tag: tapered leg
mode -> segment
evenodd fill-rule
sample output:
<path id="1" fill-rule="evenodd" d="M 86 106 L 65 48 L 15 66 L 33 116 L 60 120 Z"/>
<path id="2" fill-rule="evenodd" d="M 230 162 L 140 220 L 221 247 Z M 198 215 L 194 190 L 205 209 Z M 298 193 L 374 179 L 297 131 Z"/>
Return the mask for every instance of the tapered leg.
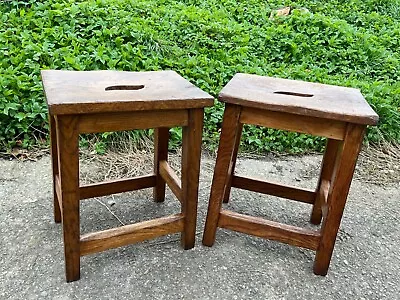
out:
<path id="1" fill-rule="evenodd" d="M 56 120 L 57 124 L 57 136 L 58 150 L 60 169 L 60 174 L 62 202 L 62 220 L 63 226 L 64 246 L 66 273 L 66 278 L 67 282 L 78 280 L 80 277 L 80 233 L 79 207 L 79 161 L 78 136 L 77 126 L 79 117 L 73 116 L 58 116 Z"/>
<path id="2" fill-rule="evenodd" d="M 49 116 L 50 133 L 51 155 L 52 163 L 53 185 L 53 204 L 54 216 L 54 220 L 57 224 L 61 222 L 61 212 L 59 204 L 59 200 L 56 191 L 56 176 L 59 174 L 58 157 L 57 142 L 56 125 L 54 116 L 50 115 Z"/>
<path id="3" fill-rule="evenodd" d="M 182 246 L 185 249 L 189 249 L 194 248 L 195 240 L 197 213 L 198 195 L 200 165 L 202 137 L 204 111 L 202 107 L 201 109 L 193 109 L 189 110 L 189 122 L 188 126 L 183 127 L 182 163 L 181 178 L 183 199 L 181 210 L 185 217 L 184 220 L 184 230 L 182 234 L 181 241 Z"/>
<path id="4" fill-rule="evenodd" d="M 322 217 L 322 212 L 321 207 L 323 199 L 321 199 L 319 191 L 321 187 L 322 180 L 326 180 L 331 181 L 333 177 L 334 173 L 335 161 L 337 156 L 338 150 L 341 144 L 341 141 L 330 139 L 328 139 L 326 145 L 325 151 L 322 163 L 319 181 L 317 187 L 316 200 L 313 207 L 310 219 L 311 223 L 316 225 L 320 224 Z"/>
<path id="5" fill-rule="evenodd" d="M 327 216 L 323 221 L 321 231 L 321 239 L 316 254 L 314 265 L 314 273 L 318 275 L 326 275 L 328 270 L 337 234 L 340 224 L 347 197 L 351 183 L 358 155 L 361 147 L 365 129 L 365 126 L 361 125 L 348 124 L 344 141 L 343 140 L 342 145 L 337 154 L 334 179 L 331 184 L 331 188 L 329 192 Z"/>
<path id="6" fill-rule="evenodd" d="M 153 189 L 153 196 L 155 202 L 163 202 L 165 198 L 165 194 L 166 184 L 164 180 L 161 176 L 159 172 L 159 162 L 163 160 L 167 161 L 168 157 L 168 148 L 169 132 L 169 128 L 163 128 L 156 128 L 154 132 L 154 175 L 155 173 L 157 178 L 156 181 L 156 185 Z"/>
<path id="7" fill-rule="evenodd" d="M 230 195 L 232 182 L 232 177 L 234 173 L 235 169 L 238 151 L 240 145 L 240 141 L 243 127 L 243 124 L 239 123 L 237 129 L 237 131 L 235 139 L 235 144 L 231 162 L 230 167 L 228 171 L 228 177 L 227 182 L 225 188 L 223 200 L 224 203 L 228 203 Z"/>
<path id="8" fill-rule="evenodd" d="M 218 222 L 220 212 L 224 195 L 225 187 L 228 177 L 229 168 L 231 163 L 239 128 L 239 122 L 241 107 L 236 105 L 226 104 L 225 109 L 218 152 L 213 178 L 207 216 L 203 238 L 203 244 L 207 246 L 211 246 L 214 244 Z"/>

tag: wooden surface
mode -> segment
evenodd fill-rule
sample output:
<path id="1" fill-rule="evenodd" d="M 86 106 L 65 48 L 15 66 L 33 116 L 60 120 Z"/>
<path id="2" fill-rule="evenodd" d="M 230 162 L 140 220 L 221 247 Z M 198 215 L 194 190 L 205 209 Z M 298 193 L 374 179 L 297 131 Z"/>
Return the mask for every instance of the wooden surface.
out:
<path id="1" fill-rule="evenodd" d="M 236 163 L 242 132 L 243 128 L 243 124 L 239 122 L 237 129 L 237 131 L 235 139 L 235 143 L 231 161 L 230 166 L 228 172 L 228 177 L 224 192 L 223 201 L 223 203 L 228 203 L 229 201 L 230 194 L 232 185 L 232 179 L 235 172 Z"/>
<path id="2" fill-rule="evenodd" d="M 168 161 L 168 150 L 169 132 L 169 128 L 164 127 L 154 128 L 154 173 L 156 176 L 156 184 L 153 190 L 153 197 L 155 202 L 163 202 L 165 198 L 166 182 L 162 177 L 160 173 L 160 161 Z"/>
<path id="3" fill-rule="evenodd" d="M 264 110 L 248 107 L 243 107 L 241 115 L 240 122 L 246 124 L 252 124 L 272 128 L 286 130 L 303 133 L 330 138 L 331 139 L 343 140 L 346 128 L 346 123 L 335 120 L 330 120 L 322 118 L 289 114 L 290 113 L 279 112 Z"/>
<path id="4" fill-rule="evenodd" d="M 232 180 L 232 186 L 238 188 L 271 195 L 283 198 L 299 201 L 304 203 L 313 204 L 315 200 L 316 193 L 314 191 L 281 184 L 263 181 L 254 178 L 246 177 L 239 176 L 235 175 Z"/>
<path id="5" fill-rule="evenodd" d="M 57 174 L 54 179 L 55 179 L 55 198 L 59 199 L 58 200 L 58 204 L 61 216 L 60 215 L 60 220 L 62 220 L 62 197 L 61 186 L 61 182 L 59 174 Z"/>
<path id="6" fill-rule="evenodd" d="M 174 171 L 165 160 L 161 161 L 160 160 L 159 168 L 159 172 L 163 180 L 168 186 L 177 198 L 181 203 L 183 202 L 183 198 L 181 186 L 181 181 L 178 177 Z"/>
<path id="7" fill-rule="evenodd" d="M 160 127 L 166 127 L 185 126 L 188 122 L 188 115 L 186 110 L 164 110 L 160 111 L 145 111 L 127 112 L 105 113 L 80 115 L 79 126 L 79 133 L 95 133 L 113 131 L 131 130 L 138 129 L 144 129 Z"/>
<path id="8" fill-rule="evenodd" d="M 335 163 L 338 152 L 342 142 L 336 140 L 328 139 L 326 145 L 324 156 L 322 161 L 320 174 L 319 179 L 316 190 L 316 200 L 311 213 L 310 222 L 316 225 L 320 224 L 322 217 L 322 208 L 323 200 L 322 195 L 320 190 L 324 188 L 323 181 L 329 181 L 329 186 L 334 174 L 335 168 Z"/>
<path id="9" fill-rule="evenodd" d="M 89 234 L 83 235 L 80 241 L 80 254 L 81 256 L 131 244 L 154 238 L 168 234 L 180 232 L 183 230 L 183 224 L 184 216 L 180 213 L 175 215 L 169 216 L 133 224 L 123 226 Z"/>
<path id="10" fill-rule="evenodd" d="M 66 280 L 69 282 L 79 279 L 80 275 L 80 252 L 79 248 L 80 230 L 79 207 L 79 162 L 78 139 L 78 118 L 73 116 L 61 116 L 56 118 L 57 128 L 57 141 L 59 152 L 59 160 L 61 188 L 62 218 L 64 245 L 64 249 L 66 273 Z"/>
<path id="11" fill-rule="evenodd" d="M 95 183 L 82 186 L 79 188 L 80 199 L 86 199 L 96 197 L 100 197 L 118 193 L 120 193 L 142 189 L 147 188 L 154 187 L 156 182 L 156 175 L 146 175 L 144 176 L 139 176 L 134 178 L 124 179 L 117 179 L 99 183 Z"/>
<path id="12" fill-rule="evenodd" d="M 309 249 L 316 250 L 319 244 L 320 238 L 320 233 L 312 230 L 297 227 L 267 220 L 257 217 L 249 216 L 226 210 L 222 210 L 221 213 L 218 224 L 219 227 L 259 237 L 278 241 L 292 245 Z"/>
<path id="13" fill-rule="evenodd" d="M 219 100 L 223 102 L 241 105 L 258 109 L 263 109 L 321 118 L 370 125 L 378 124 L 378 116 L 367 103 L 359 90 L 355 89 L 328 85 L 268 77 L 238 73 L 232 79 L 222 90 L 219 95 Z"/>
<path id="14" fill-rule="evenodd" d="M 182 137 L 183 135 L 182 146 L 181 181 L 182 189 L 182 201 L 181 210 L 185 217 L 184 222 L 184 230 L 181 237 L 181 243 L 184 249 L 190 249 L 194 247 L 195 241 L 197 214 L 199 180 L 200 168 L 201 152 L 204 109 L 200 108 L 189 110 L 189 124 L 183 128 Z"/>
<path id="15" fill-rule="evenodd" d="M 346 135 L 341 151 L 338 151 L 334 169 L 334 177 L 331 183 L 331 189 L 328 195 L 328 205 L 327 214 L 322 223 L 321 231 L 322 237 L 316 253 L 314 264 L 314 273 L 320 275 L 326 275 L 329 267 L 333 250 L 347 198 L 358 156 L 362 143 L 365 130 L 365 126 L 349 124 Z"/>
<path id="16" fill-rule="evenodd" d="M 324 180 L 323 179 L 321 185 L 320 189 L 319 194 L 321 206 L 322 217 L 325 218 L 326 218 L 328 210 L 329 205 L 328 204 L 329 195 L 330 189 L 330 181 Z"/>
<path id="17" fill-rule="evenodd" d="M 235 145 L 236 139 L 239 133 L 240 129 L 238 125 L 241 111 L 241 107 L 236 105 L 226 104 L 223 119 L 221 134 L 216 161 L 210 195 L 207 215 L 203 237 L 203 245 L 211 247 L 215 241 L 216 232 L 226 184 L 228 181 L 228 174 L 231 163 Z"/>
<path id="18" fill-rule="evenodd" d="M 58 191 L 60 187 L 56 179 L 59 173 L 58 156 L 57 136 L 56 129 L 56 122 L 54 116 L 49 115 L 50 139 L 51 158 L 52 164 L 53 191 L 53 209 L 54 219 L 55 223 L 61 223 L 61 211 L 59 203 L 61 199 L 59 198 L 61 195 L 60 191 Z"/>
<path id="19" fill-rule="evenodd" d="M 214 105 L 214 98 L 195 86 L 173 71 L 130 72 L 116 71 L 77 71 L 43 70 L 41 74 L 46 97 L 49 108 L 50 114 L 75 114 L 130 111 L 197 108 L 210 106 Z"/>

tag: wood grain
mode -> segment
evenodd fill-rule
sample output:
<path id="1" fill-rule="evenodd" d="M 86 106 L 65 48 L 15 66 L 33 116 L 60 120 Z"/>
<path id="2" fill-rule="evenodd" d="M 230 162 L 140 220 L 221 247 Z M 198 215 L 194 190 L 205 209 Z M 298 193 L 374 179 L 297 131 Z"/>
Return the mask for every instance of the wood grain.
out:
<path id="1" fill-rule="evenodd" d="M 135 243 L 169 234 L 181 232 L 183 230 L 184 218 L 183 214 L 177 214 L 175 215 L 169 216 L 124 226 L 93 233 L 83 235 L 80 240 L 80 255 L 82 256 L 90 254 Z"/>
<path id="2" fill-rule="evenodd" d="M 79 206 L 79 162 L 78 139 L 78 117 L 65 115 L 67 116 L 57 116 L 56 118 L 58 151 L 59 157 L 60 176 L 61 188 L 62 214 L 62 219 L 64 242 L 65 265 L 66 271 L 66 281 L 69 282 L 80 279 L 80 258 L 79 247 L 80 229 Z"/>
<path id="3" fill-rule="evenodd" d="M 223 203 L 228 203 L 229 201 L 230 194 L 232 185 L 232 178 L 235 172 L 236 163 L 238 152 L 238 148 L 239 150 L 241 136 L 243 128 L 243 124 L 239 122 L 237 129 L 237 131 L 235 139 L 235 143 L 231 161 L 230 166 L 228 172 L 228 178 L 225 187 L 223 199 Z"/>
<path id="4" fill-rule="evenodd" d="M 181 186 L 181 181 L 178 177 L 174 171 L 165 160 L 161 161 L 160 160 L 160 164 L 159 171 L 161 176 L 171 190 L 177 198 L 181 203 L 183 202 L 183 198 Z"/>
<path id="5" fill-rule="evenodd" d="M 326 145 L 324 156 L 322 162 L 320 174 L 319 179 L 316 190 L 316 200 L 311 213 L 310 222 L 316 225 L 320 224 L 322 217 L 322 208 L 323 200 L 321 197 L 321 192 L 323 181 L 331 181 L 334 175 L 335 168 L 335 163 L 338 151 L 342 145 L 341 141 L 334 140 L 332 139 L 328 139 Z"/>
<path id="6" fill-rule="evenodd" d="M 188 123 L 188 115 L 186 110 L 164 110 L 162 111 L 148 111 L 130 112 L 91 114 L 80 116 L 79 129 L 79 133 L 95 133 L 113 131 L 118 131 L 140 129 L 144 129 L 160 127 L 165 127 L 186 126 Z"/>
<path id="7" fill-rule="evenodd" d="M 326 180 L 322 180 L 321 187 L 319 193 L 319 200 L 321 203 L 321 207 L 322 217 L 325 218 L 326 218 L 328 210 L 328 203 L 330 187 L 330 182 Z"/>
<path id="8" fill-rule="evenodd" d="M 134 178 L 124 179 L 118 179 L 100 183 L 96 183 L 85 185 L 80 187 L 80 199 L 86 199 L 96 197 L 100 197 L 118 193 L 120 193 L 142 189 L 147 188 L 154 187 L 156 182 L 156 175 L 146 175 L 144 176 L 139 176 Z"/>
<path id="9" fill-rule="evenodd" d="M 343 140 L 346 127 L 346 123 L 334 120 L 328 120 L 328 119 L 312 117 L 304 115 L 294 115 L 282 112 L 262 110 L 254 108 L 244 107 L 241 115 L 240 122 L 246 124 L 252 124 L 266 127 L 303 133 L 330 138 L 330 139 Z"/>
<path id="10" fill-rule="evenodd" d="M 275 222 L 257 217 L 249 216 L 222 209 L 218 224 L 219 227 L 267 239 L 279 241 L 288 244 L 313 250 L 316 250 L 319 244 L 320 238 L 320 233 L 315 231 Z"/>
<path id="11" fill-rule="evenodd" d="M 238 188 L 260 193 L 267 194 L 288 199 L 299 201 L 304 203 L 313 204 L 315 200 L 316 193 L 314 191 L 306 189 L 298 188 L 292 186 L 286 185 L 263 181 L 258 180 L 254 178 L 237 176 L 235 175 L 232 180 L 232 186 Z"/>
<path id="12" fill-rule="evenodd" d="M 365 126 L 352 124 L 349 124 L 346 132 L 345 141 L 344 139 L 342 150 L 338 152 L 335 167 L 336 171 L 333 179 L 331 183 L 331 190 L 328 199 L 328 206 L 326 218 L 323 219 L 321 230 L 322 237 L 317 250 L 314 265 L 314 273 L 320 275 L 326 275 L 328 270 L 337 234 L 340 224 L 346 202 L 358 156 L 362 143 L 365 130 Z"/>
<path id="13" fill-rule="evenodd" d="M 340 122 L 348 122 L 369 125 L 375 125 L 378 121 L 378 116 L 367 103 L 358 89 L 293 80 L 282 79 L 256 75 L 237 73 L 222 90 L 219 95 L 219 100 L 224 102 L 262 110 L 266 110 L 325 119 L 326 120 L 336 120 Z M 311 97 L 307 97 L 293 96 L 297 94 L 312 95 Z"/>
<path id="14" fill-rule="evenodd" d="M 57 194 L 57 186 L 56 177 L 59 173 L 58 156 L 57 135 L 56 122 L 54 116 L 50 115 L 49 116 L 50 138 L 51 159 L 52 163 L 52 168 L 53 190 L 53 209 L 54 219 L 55 223 L 61 223 L 61 210 L 59 202 L 60 200 L 60 194 Z"/>
<path id="15" fill-rule="evenodd" d="M 211 247 L 215 241 L 216 232 L 226 184 L 227 183 L 229 167 L 230 167 L 234 150 L 235 143 L 235 139 L 238 134 L 239 129 L 239 120 L 241 112 L 241 107 L 236 105 L 226 104 L 223 119 L 221 134 L 216 162 L 211 189 L 207 215 L 203 237 L 203 245 Z"/>
<path id="16" fill-rule="evenodd" d="M 77 71 L 43 70 L 41 72 L 44 89 L 50 113 L 54 115 L 67 114 L 79 114 L 113 112 L 155 110 L 162 110 L 200 108 L 214 105 L 213 97 L 201 90 L 173 71 L 130 72 L 116 71 Z M 113 89 L 114 86 L 141 86 L 145 88 L 137 89 Z"/>
<path id="17" fill-rule="evenodd" d="M 55 177 L 55 192 L 58 200 L 58 204 L 61 215 L 60 218 L 62 215 L 62 200 L 61 183 L 60 176 L 57 174 Z M 61 222 L 62 218 L 60 221 Z"/>
<path id="18" fill-rule="evenodd" d="M 168 161 L 168 150 L 169 132 L 169 128 L 160 128 L 155 128 L 154 133 L 154 172 L 156 175 L 156 184 L 153 190 L 153 197 L 155 202 L 163 202 L 165 198 L 165 194 L 166 184 L 165 180 L 162 177 L 160 173 L 160 161 Z"/>
<path id="19" fill-rule="evenodd" d="M 181 210 L 185 217 L 184 222 L 184 230 L 181 239 L 181 243 L 184 249 L 190 249 L 194 247 L 195 241 L 197 214 L 199 179 L 201 154 L 202 136 L 204 112 L 203 108 L 189 109 L 189 122 L 188 126 L 183 127 L 182 161 L 181 168 L 182 200 Z"/>

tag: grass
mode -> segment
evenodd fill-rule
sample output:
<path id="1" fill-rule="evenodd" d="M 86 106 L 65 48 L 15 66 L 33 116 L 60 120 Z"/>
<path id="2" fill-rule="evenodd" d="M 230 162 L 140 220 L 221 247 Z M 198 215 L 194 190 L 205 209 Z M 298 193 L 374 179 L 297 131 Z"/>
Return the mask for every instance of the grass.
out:
<path id="1" fill-rule="evenodd" d="M 380 117 L 379 126 L 368 128 L 367 141 L 375 143 L 382 141 L 400 143 L 400 0 L 308 1 L 220 0 L 195 1 L 149 0 L 100 0 L 94 1 L 51 0 L 47 1 L 0 1 L 0 149 L 9 149 L 16 146 L 26 148 L 46 141 L 48 128 L 46 107 L 40 80 L 40 69 L 68 69 L 81 70 L 112 69 L 134 71 L 172 69 L 215 97 L 235 73 L 241 72 L 340 85 L 359 88 Z M 245 125 L 242 144 L 244 148 L 258 152 L 273 151 L 301 152 L 322 149 L 323 140 L 305 135 Z M 218 143 L 223 107 L 219 102 L 212 108 L 206 110 L 204 140 L 211 149 Z M 116 138 L 115 134 L 107 133 L 99 136 L 97 151 L 101 152 Z M 292 12 L 289 16 L 270 19 L 271 11 L 285 6 L 292 6 Z M 179 146 L 181 131 L 175 128 L 171 132 L 171 147 Z M 152 131 L 131 134 L 138 140 Z M 84 137 L 82 144 L 89 138 Z"/>

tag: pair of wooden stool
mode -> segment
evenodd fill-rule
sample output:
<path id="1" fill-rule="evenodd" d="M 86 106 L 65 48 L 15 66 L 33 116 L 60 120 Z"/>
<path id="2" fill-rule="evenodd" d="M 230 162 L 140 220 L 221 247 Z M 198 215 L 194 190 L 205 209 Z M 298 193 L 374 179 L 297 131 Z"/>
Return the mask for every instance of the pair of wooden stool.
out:
<path id="1" fill-rule="evenodd" d="M 50 115 L 51 145 L 54 190 L 54 221 L 63 223 L 64 247 L 67 282 L 77 280 L 80 276 L 80 257 L 89 254 L 173 233 L 181 232 L 182 247 L 186 249 L 194 247 L 195 235 L 204 107 L 213 106 L 213 98 L 172 71 L 138 72 L 98 71 L 57 71 L 50 70 L 41 72 Z M 376 124 L 378 117 L 365 101 L 359 91 L 354 89 L 251 75 L 237 74 L 221 92 L 219 99 L 226 104 L 203 241 L 204 245 L 210 246 L 214 243 L 217 227 L 233 230 L 298 246 L 316 250 L 314 274 L 326 275 L 336 237 L 366 125 Z M 308 190 L 245 178 L 234 174 L 236 158 L 243 124 L 252 124 L 328 137 L 319 183 L 315 190 Z M 154 173 L 150 175 L 83 186 L 79 186 L 79 157 L 78 140 L 79 134 L 139 129 L 155 128 Z M 84 199 L 152 187 L 155 201 L 160 202 L 164 200 L 166 183 L 181 203 L 181 212 L 173 215 L 80 236 L 79 202 Z M 222 201 L 228 202 L 231 186 L 313 204 L 311 223 L 318 224 L 323 219 L 321 231 L 313 231 L 240 214 L 222 209 Z M 183 126 L 181 181 L 167 163 L 169 127 Z"/>

